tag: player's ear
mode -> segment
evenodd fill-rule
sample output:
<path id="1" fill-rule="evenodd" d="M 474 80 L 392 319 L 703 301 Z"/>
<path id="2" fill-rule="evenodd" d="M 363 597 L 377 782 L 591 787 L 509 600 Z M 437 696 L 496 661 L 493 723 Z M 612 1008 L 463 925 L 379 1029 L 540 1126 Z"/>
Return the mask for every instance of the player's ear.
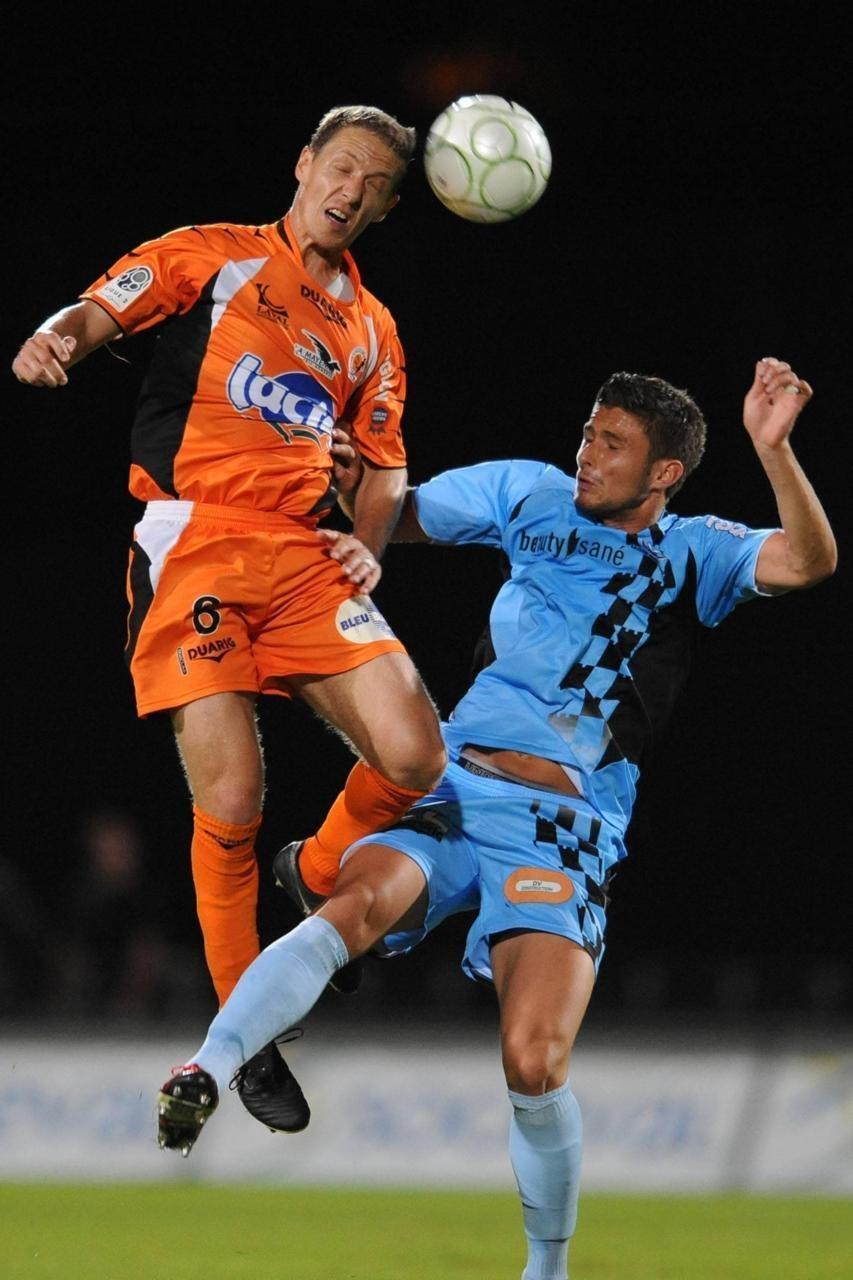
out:
<path id="1" fill-rule="evenodd" d="M 298 160 L 295 167 L 295 176 L 300 183 L 307 177 L 313 157 L 313 153 L 309 147 L 305 146 L 300 153 Z"/>
<path id="2" fill-rule="evenodd" d="M 665 492 L 671 488 L 684 475 L 684 465 L 680 460 L 672 458 L 658 459 L 652 466 L 652 478 L 655 486 Z"/>
<path id="3" fill-rule="evenodd" d="M 394 193 L 389 199 L 381 213 L 374 217 L 373 222 L 377 223 L 381 222 L 399 201 L 400 197 L 398 193 Z"/>

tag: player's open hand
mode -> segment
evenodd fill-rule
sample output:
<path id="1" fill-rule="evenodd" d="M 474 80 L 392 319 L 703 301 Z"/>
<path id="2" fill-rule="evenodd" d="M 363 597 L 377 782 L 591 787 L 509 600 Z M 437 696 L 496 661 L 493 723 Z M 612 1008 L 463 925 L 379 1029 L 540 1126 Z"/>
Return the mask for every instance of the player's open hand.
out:
<path id="1" fill-rule="evenodd" d="M 334 482 L 339 494 L 344 497 L 354 492 L 360 482 L 362 471 L 362 461 L 352 442 L 348 422 L 340 418 L 333 428 L 331 450 L 333 465 Z"/>
<path id="2" fill-rule="evenodd" d="M 365 594 L 369 594 L 377 585 L 381 577 L 382 570 L 375 557 L 362 542 L 351 534 L 329 529 L 317 529 L 318 536 L 327 544 L 328 554 L 340 563 L 344 575 Z"/>
<path id="3" fill-rule="evenodd" d="M 76 339 L 71 336 L 63 337 L 50 330 L 38 331 L 23 344 L 12 364 L 12 370 L 18 380 L 29 385 L 53 388 L 66 385 L 68 381 L 66 368 L 76 347 Z"/>
<path id="4" fill-rule="evenodd" d="M 775 448 L 787 440 L 801 411 L 812 397 L 813 391 L 808 382 L 798 376 L 788 363 L 772 357 L 765 357 L 757 362 L 754 381 L 744 400 L 744 425 L 756 446 Z"/>

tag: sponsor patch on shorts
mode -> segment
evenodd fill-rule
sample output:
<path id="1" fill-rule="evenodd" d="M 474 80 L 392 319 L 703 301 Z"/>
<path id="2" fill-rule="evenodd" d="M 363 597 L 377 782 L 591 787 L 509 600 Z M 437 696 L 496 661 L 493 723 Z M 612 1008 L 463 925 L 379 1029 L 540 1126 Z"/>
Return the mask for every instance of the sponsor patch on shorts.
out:
<path id="1" fill-rule="evenodd" d="M 117 311 L 122 312 L 149 288 L 154 278 L 153 271 L 147 266 L 136 266 L 126 271 L 115 279 L 109 281 L 96 291 L 95 296 L 103 297 Z"/>
<path id="2" fill-rule="evenodd" d="M 519 867 L 506 878 L 504 885 L 505 896 L 512 903 L 562 903 L 570 899 L 574 892 L 574 886 L 570 878 L 562 872 L 540 867 Z"/>
<path id="3" fill-rule="evenodd" d="M 177 659 L 181 674 L 185 676 L 189 674 L 188 663 L 199 661 L 211 661 L 218 664 L 232 651 L 237 648 L 237 642 L 233 637 L 228 636 L 206 642 L 201 642 L 186 648 L 179 646 L 176 652 Z"/>
<path id="4" fill-rule="evenodd" d="M 360 595 L 343 602 L 338 609 L 336 617 L 336 624 L 339 631 L 346 638 L 356 644 L 363 644 L 394 638 L 394 633 L 383 616 L 367 596 Z"/>

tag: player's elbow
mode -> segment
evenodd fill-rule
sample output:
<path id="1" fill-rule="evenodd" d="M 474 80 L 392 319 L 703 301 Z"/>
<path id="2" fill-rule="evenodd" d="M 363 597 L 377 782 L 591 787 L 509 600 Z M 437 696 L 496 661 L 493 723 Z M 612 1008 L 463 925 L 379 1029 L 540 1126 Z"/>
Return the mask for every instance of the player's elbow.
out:
<path id="1" fill-rule="evenodd" d="M 807 559 L 796 566 L 798 585 L 804 588 L 815 586 L 833 575 L 837 568 L 838 558 L 837 545 L 833 539 L 818 549 Z"/>
<path id="2" fill-rule="evenodd" d="M 760 590 L 768 594 L 778 594 L 812 587 L 832 576 L 836 570 L 838 561 L 837 545 L 833 536 L 829 535 L 804 549 L 796 550 L 790 546 L 785 548 L 774 564 L 764 565 L 765 573 L 757 573 L 757 584 Z"/>
<path id="3" fill-rule="evenodd" d="M 825 565 L 817 581 L 821 581 L 832 576 L 836 571 L 838 564 L 838 554 L 837 545 L 833 539 L 831 547 L 827 551 Z"/>

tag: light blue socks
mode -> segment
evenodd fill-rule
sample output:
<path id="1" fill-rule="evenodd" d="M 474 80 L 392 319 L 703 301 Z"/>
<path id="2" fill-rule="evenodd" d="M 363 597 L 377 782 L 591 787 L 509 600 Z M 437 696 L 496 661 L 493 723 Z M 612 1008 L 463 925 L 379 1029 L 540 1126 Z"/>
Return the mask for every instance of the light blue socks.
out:
<path id="1" fill-rule="evenodd" d="M 280 1034 L 302 1019 L 321 995 L 331 976 L 349 961 L 347 949 L 335 927 L 319 916 L 311 916 L 265 949 L 243 974 L 227 1001 L 212 1022 L 203 1045 L 188 1061 L 197 1063 L 214 1077 L 221 1093 L 227 1088 L 237 1068 Z"/>
<path id="2" fill-rule="evenodd" d="M 510 1127 L 510 1156 L 522 1203 L 524 1224 L 528 1242 L 528 1261 L 521 1280 L 566 1280 L 568 1244 L 576 1223 L 581 1164 L 582 1126 L 580 1108 L 567 1082 L 559 1088 L 539 1096 L 529 1096 L 509 1090 L 513 1111 Z"/>

